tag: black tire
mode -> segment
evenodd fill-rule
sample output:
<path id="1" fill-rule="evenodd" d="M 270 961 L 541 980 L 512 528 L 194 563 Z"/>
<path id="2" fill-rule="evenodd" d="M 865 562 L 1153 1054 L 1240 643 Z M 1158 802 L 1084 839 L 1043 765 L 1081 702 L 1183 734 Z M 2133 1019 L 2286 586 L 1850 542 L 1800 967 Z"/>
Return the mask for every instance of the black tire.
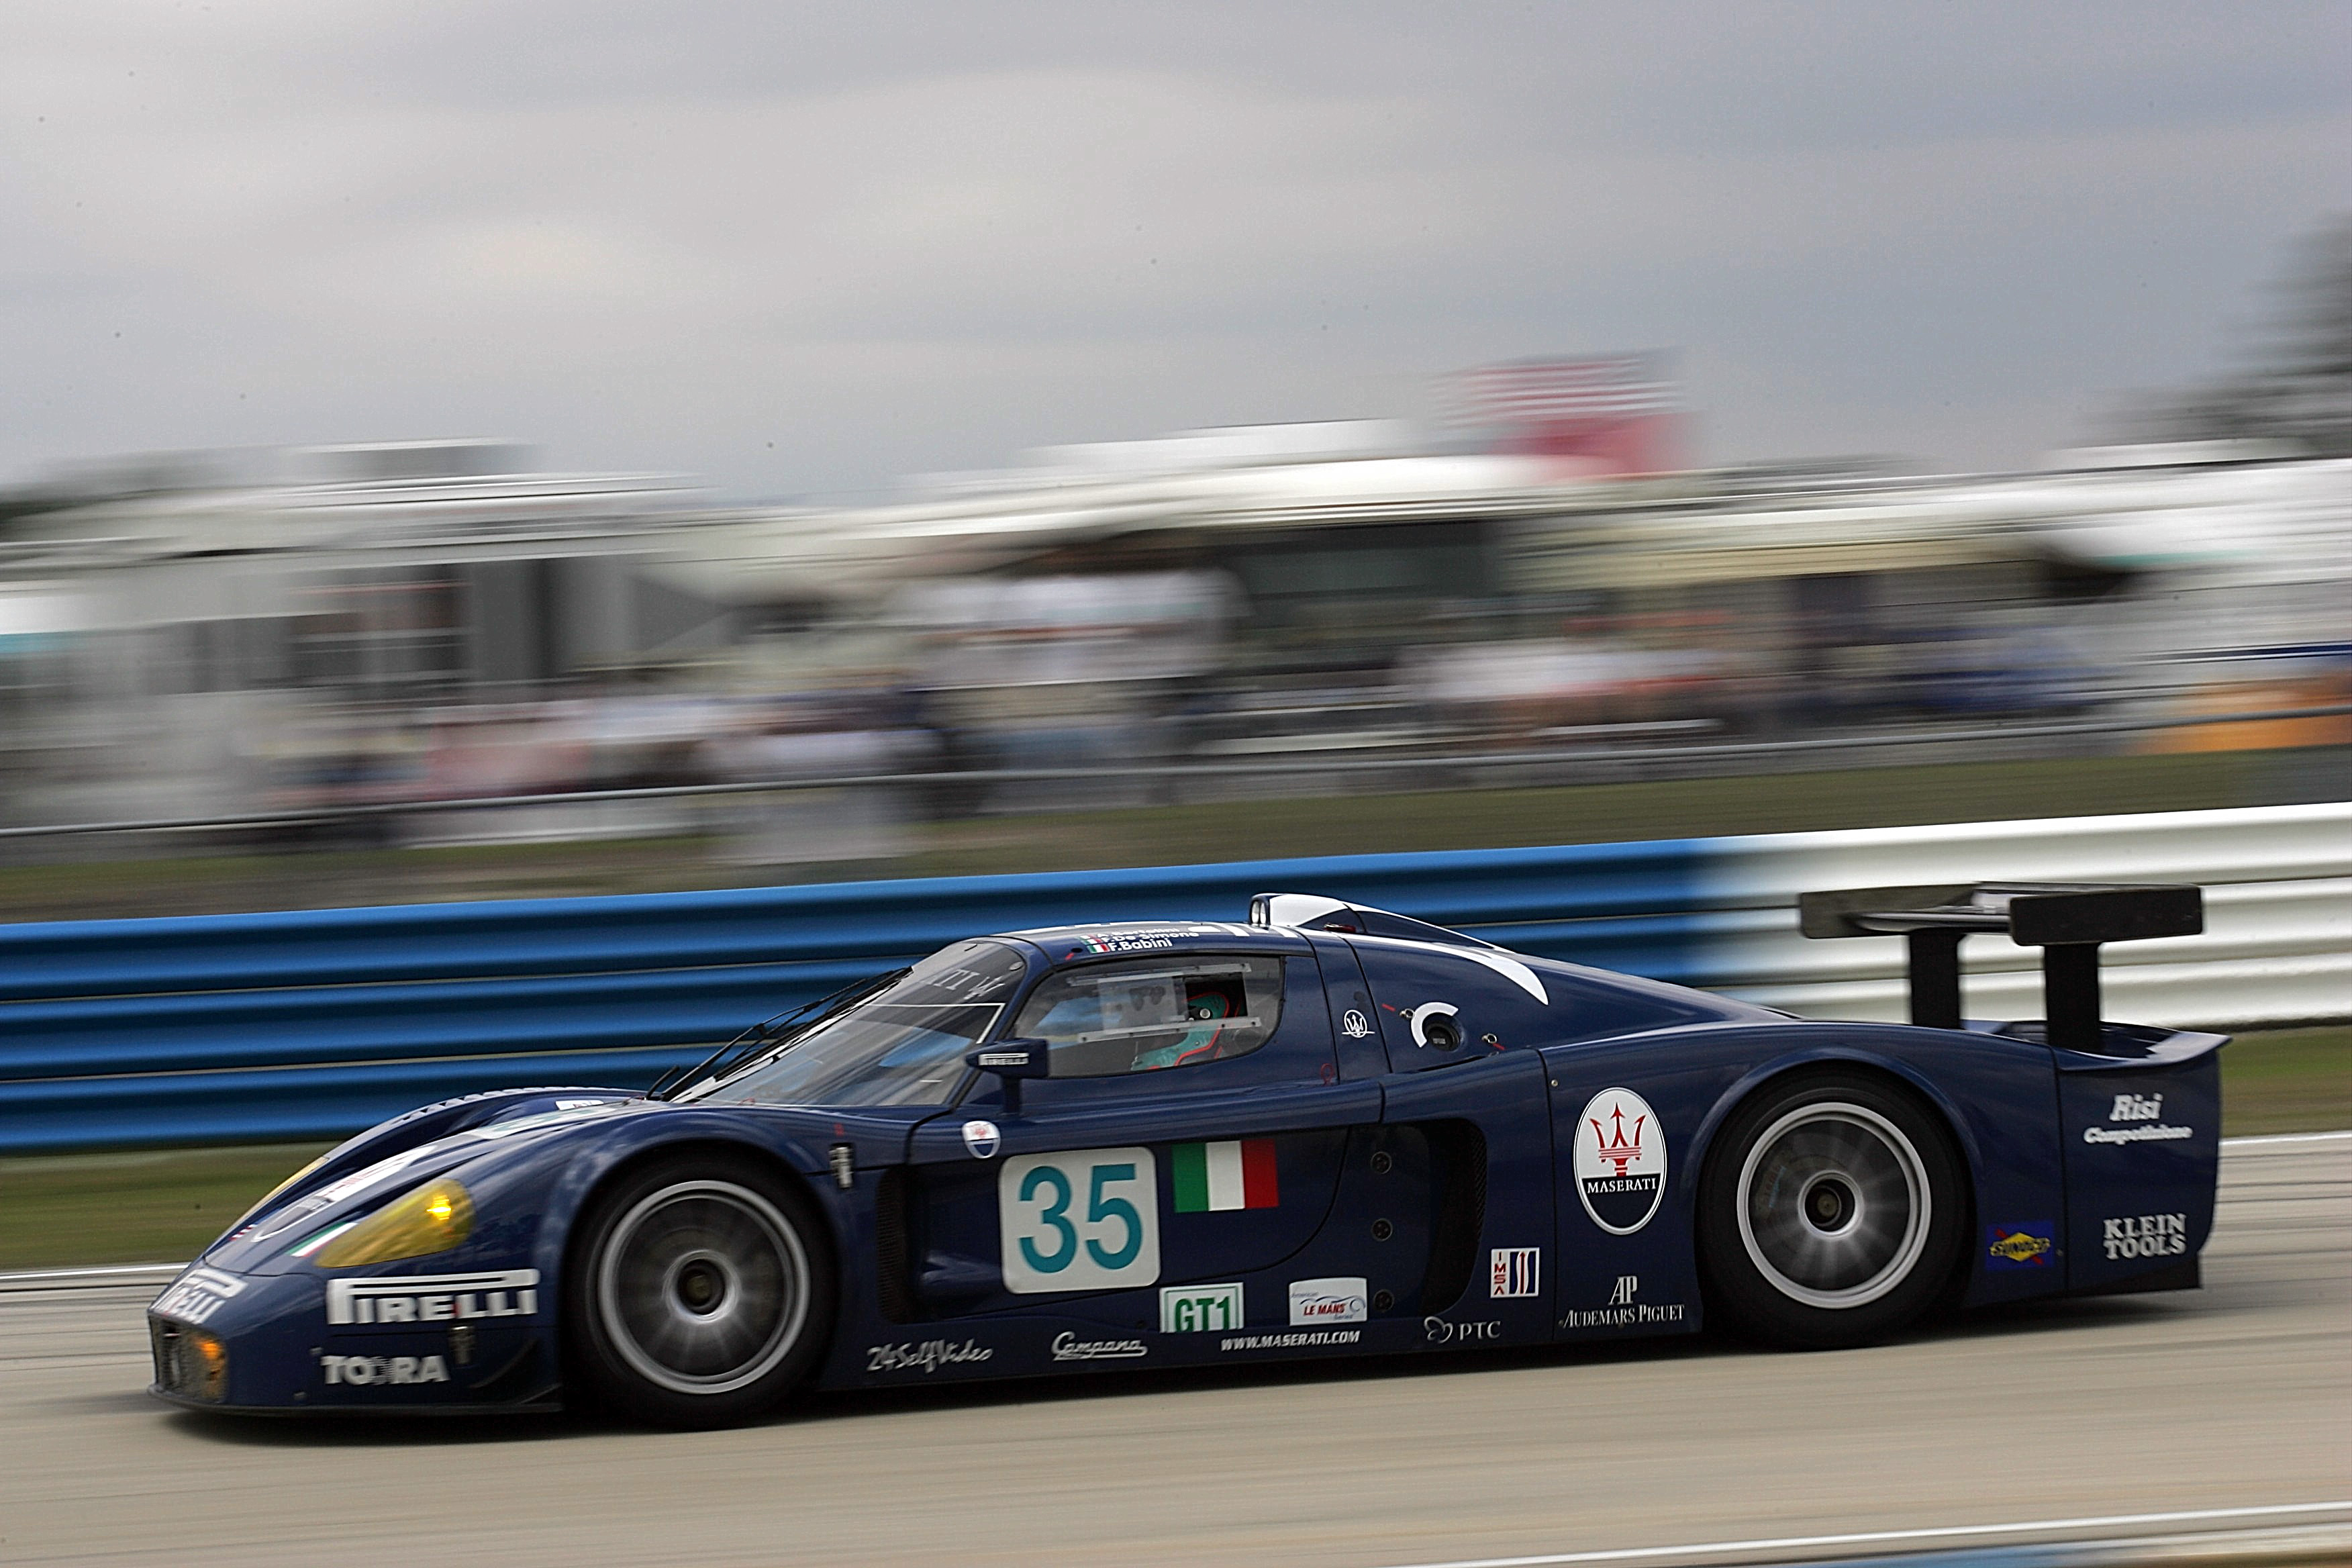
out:
<path id="1" fill-rule="evenodd" d="M 1727 1326 L 1758 1340 L 1797 1348 L 1832 1348 L 1871 1342 L 1898 1331 L 1937 1304 L 1961 1257 L 1970 1206 L 1962 1161 L 1939 1115 L 1884 1079 L 1851 1071 L 1819 1071 L 1775 1080 L 1740 1105 L 1716 1140 L 1702 1177 L 1696 1228 L 1699 1261 L 1709 1310 Z"/>
<path id="2" fill-rule="evenodd" d="M 575 1228 L 563 1296 L 567 1373 L 583 1403 L 631 1418 L 675 1427 L 709 1427 L 748 1422 L 772 1408 L 808 1377 L 832 1338 L 837 1280 L 833 1247 L 822 1220 L 796 1183 L 747 1158 L 698 1152 L 661 1158 L 625 1173 L 593 1199 Z"/>

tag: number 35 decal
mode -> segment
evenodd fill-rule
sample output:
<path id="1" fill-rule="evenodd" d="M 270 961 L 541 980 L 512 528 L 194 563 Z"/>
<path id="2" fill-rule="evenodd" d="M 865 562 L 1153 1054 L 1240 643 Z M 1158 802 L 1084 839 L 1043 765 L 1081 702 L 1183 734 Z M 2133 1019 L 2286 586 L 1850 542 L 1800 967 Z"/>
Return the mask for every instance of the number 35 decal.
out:
<path id="1" fill-rule="evenodd" d="M 1160 1271 L 1156 1164 L 1149 1148 L 1122 1148 L 1026 1156 L 1007 1161 L 998 1173 L 1003 1276 L 1008 1291 L 1025 1294 L 1142 1286 L 1157 1282 Z"/>

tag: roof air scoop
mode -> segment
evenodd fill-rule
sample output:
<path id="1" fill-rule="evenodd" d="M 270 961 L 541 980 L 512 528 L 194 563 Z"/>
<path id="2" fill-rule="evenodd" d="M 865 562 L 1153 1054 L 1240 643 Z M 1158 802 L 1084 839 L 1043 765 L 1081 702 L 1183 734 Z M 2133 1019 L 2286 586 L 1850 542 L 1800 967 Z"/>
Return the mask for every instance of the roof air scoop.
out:
<path id="1" fill-rule="evenodd" d="M 2097 948 L 2106 942 L 2199 934 L 2202 930 L 2201 889 L 2191 885 L 1987 884 L 1882 888 L 1806 893 L 1800 896 L 1801 931 L 1810 939 L 1900 933 L 1907 940 L 1910 1016 L 1914 1025 L 1948 1028 L 1962 1027 L 1958 954 L 1961 939 L 1970 932 L 2005 932 L 2016 944 L 2043 948 L 2045 1039 L 2053 1047 L 2096 1054 L 2103 1044 Z"/>
<path id="2" fill-rule="evenodd" d="M 1383 910 L 1353 905 L 1322 895 L 1297 893 L 1261 893 L 1252 897 L 1248 921 L 1253 927 L 1336 931 L 1347 934 L 1398 938 L 1467 948 L 1494 949 L 1496 944 L 1425 921 Z"/>

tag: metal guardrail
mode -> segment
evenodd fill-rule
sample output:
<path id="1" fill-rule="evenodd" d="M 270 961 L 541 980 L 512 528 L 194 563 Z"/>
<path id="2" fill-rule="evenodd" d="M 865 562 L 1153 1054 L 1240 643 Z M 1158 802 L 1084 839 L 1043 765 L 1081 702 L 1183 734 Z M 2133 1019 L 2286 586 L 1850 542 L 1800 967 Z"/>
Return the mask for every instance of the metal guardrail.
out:
<path id="1" fill-rule="evenodd" d="M 362 803 L 192 817 L 152 818 L 0 827 L 0 840 L 301 825 L 475 810 L 896 786 L 990 786 L 1007 784 L 1169 782 L 1445 770 L 1477 772 L 1601 763 L 1627 767 L 1654 763 L 1729 760 L 1916 746 L 2010 743 L 2017 741 L 2158 731 L 2219 725 L 2294 721 L 2352 715 L 2352 702 L 2320 706 L 2168 718 L 2022 724 L 1964 730 L 1880 731 L 1858 735 L 1632 748 L 1592 746 L 1559 750 L 1364 758 L 1266 758 L 1203 763 L 1139 763 L 1121 767 L 994 769 L 838 775 L 493 796 Z"/>
<path id="2" fill-rule="evenodd" d="M 1305 889 L 1461 926 L 1519 951 L 1722 989 L 1807 1012 L 1899 1017 L 1899 941 L 1804 944 L 1795 936 L 1794 892 L 1804 888 L 2007 877 L 2199 880 L 2212 922 L 2206 937 L 2119 946 L 2108 985 L 2116 1016 L 2172 1025 L 2352 1015 L 2352 805 L 1465 852 L 1357 856 L 1051 874 L 864 882 L 720 891 L 0 926 L 0 1152 L 331 1138 L 441 1097 L 524 1084 L 643 1085 L 756 1020 L 975 932 L 1144 918 L 1235 920 L 1259 890 Z M 1985 946 L 1994 973 L 1968 991 L 1972 1016 L 2016 1016 L 2003 985 L 2032 994 L 2032 954 Z"/>

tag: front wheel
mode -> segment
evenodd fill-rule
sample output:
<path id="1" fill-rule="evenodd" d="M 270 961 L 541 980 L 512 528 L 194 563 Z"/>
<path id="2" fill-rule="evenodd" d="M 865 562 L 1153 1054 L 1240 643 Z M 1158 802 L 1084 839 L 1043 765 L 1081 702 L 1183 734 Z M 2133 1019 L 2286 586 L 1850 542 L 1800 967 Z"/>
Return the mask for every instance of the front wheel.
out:
<path id="1" fill-rule="evenodd" d="M 746 1161 L 686 1155 L 642 1166 L 597 1196 L 583 1217 L 564 1289 L 571 1373 L 592 1401 L 635 1418 L 673 1426 L 713 1426 L 750 1420 L 772 1407 L 808 1375 L 832 1334 L 835 1265 L 821 1219 L 790 1181 Z"/>
<path id="2" fill-rule="evenodd" d="M 1961 1162 L 1939 1120 L 1908 1095 L 1873 1076 L 1853 1073 L 1812 1073 L 1765 1088 L 1738 1110 L 1717 1139 L 1702 1179 L 1697 1231 L 1700 1260 L 1711 1306 L 1734 1327 L 1763 1340 L 1799 1347 L 1825 1348 L 1869 1342 L 1902 1329 L 1935 1304 L 1959 1259 L 1968 1215 Z"/>

